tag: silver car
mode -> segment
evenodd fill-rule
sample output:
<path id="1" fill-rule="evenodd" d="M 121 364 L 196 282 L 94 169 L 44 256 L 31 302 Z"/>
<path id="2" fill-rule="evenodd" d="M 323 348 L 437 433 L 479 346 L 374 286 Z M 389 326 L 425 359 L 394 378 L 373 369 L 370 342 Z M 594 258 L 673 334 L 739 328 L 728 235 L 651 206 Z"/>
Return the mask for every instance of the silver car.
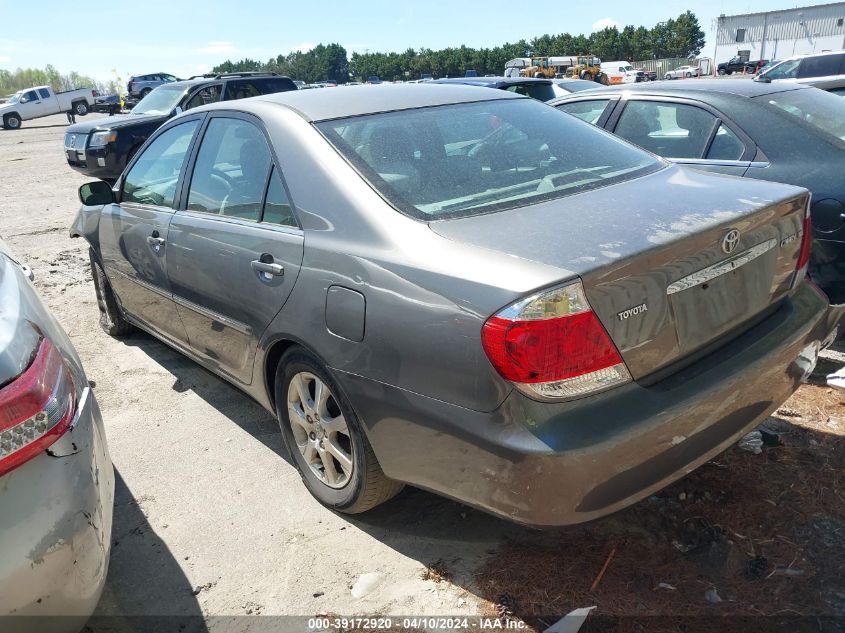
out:
<path id="1" fill-rule="evenodd" d="M 0 619 L 3 631 L 78 631 L 94 610 L 103 588 L 109 560 L 114 489 L 114 475 L 98 406 L 78 358 L 65 332 L 42 304 L 27 276 L 0 240 L 0 509 Z"/>
<path id="2" fill-rule="evenodd" d="M 797 389 L 832 336 L 840 314 L 805 277 L 810 241 L 807 190 L 790 186 L 711 175 L 675 166 L 542 103 L 504 91 L 430 83 L 291 92 L 201 107 L 172 119 L 146 142 L 112 189 L 101 181 L 81 188 L 82 207 L 70 233 L 89 242 L 104 330 L 117 337 L 143 328 L 236 385 L 278 416 L 283 437 L 306 486 L 323 504 L 346 513 L 362 512 L 391 498 L 408 482 L 513 520 L 534 525 L 558 525 L 594 519 L 640 500 L 708 460 L 753 428 Z"/>
<path id="3" fill-rule="evenodd" d="M 700 67 L 685 65 L 686 66 L 681 66 L 665 73 L 664 79 L 668 80 L 675 79 L 699 77 L 702 73 Z"/>

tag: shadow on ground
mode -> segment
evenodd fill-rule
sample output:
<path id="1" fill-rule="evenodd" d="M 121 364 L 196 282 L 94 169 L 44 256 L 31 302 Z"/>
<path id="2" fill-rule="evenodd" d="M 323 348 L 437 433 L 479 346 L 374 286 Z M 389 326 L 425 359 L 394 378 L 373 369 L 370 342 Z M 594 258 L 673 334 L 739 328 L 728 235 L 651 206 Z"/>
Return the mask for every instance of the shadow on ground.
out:
<path id="1" fill-rule="evenodd" d="M 143 496 L 135 498 L 116 469 L 115 476 L 115 499 L 111 554 L 109 569 L 104 591 L 96 611 L 84 630 L 91 633 L 143 633 L 165 631 L 181 631 L 185 633 L 203 633 L 207 631 L 202 612 L 192 587 L 178 562 L 165 544 L 148 522 L 143 507 Z M 151 613 L 156 616 L 143 615 Z"/>

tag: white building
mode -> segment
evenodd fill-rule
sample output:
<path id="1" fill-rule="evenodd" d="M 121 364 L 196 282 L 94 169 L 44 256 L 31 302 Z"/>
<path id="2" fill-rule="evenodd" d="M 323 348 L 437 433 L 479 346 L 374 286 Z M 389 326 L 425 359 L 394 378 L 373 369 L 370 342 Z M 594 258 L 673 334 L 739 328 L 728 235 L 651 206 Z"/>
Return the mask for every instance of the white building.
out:
<path id="1" fill-rule="evenodd" d="M 770 60 L 781 59 L 800 54 L 845 49 L 845 1 L 791 9 L 720 17 L 715 20 L 716 42 L 714 57 L 717 64 L 738 56 L 751 60 L 766 59 Z"/>

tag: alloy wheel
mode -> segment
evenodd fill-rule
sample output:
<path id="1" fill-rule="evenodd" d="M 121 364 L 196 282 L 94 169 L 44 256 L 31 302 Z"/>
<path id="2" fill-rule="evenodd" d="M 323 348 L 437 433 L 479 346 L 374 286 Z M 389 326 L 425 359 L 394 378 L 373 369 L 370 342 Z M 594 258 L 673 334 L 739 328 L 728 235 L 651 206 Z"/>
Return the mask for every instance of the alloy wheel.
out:
<path id="1" fill-rule="evenodd" d="M 288 386 L 287 403 L 290 425 L 297 447 L 314 475 L 324 484 L 335 489 L 342 488 L 350 481 L 353 474 L 354 466 L 352 443 L 345 418 L 329 387 L 317 376 L 308 372 L 300 372 L 293 376 Z"/>

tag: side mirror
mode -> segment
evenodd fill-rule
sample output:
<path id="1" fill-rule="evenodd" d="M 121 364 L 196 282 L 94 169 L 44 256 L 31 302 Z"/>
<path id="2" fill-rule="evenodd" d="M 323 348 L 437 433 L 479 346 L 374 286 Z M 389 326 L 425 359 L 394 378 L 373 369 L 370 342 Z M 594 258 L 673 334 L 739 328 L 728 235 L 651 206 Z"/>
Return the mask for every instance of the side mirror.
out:
<path id="1" fill-rule="evenodd" d="M 176 106 L 176 107 L 174 110 L 174 116 L 181 114 L 184 111 L 182 107 L 180 106 Z"/>
<path id="2" fill-rule="evenodd" d="M 99 206 L 114 203 L 115 197 L 111 185 L 103 181 L 95 181 L 82 185 L 79 189 L 79 198 L 82 204 L 86 206 Z"/>

